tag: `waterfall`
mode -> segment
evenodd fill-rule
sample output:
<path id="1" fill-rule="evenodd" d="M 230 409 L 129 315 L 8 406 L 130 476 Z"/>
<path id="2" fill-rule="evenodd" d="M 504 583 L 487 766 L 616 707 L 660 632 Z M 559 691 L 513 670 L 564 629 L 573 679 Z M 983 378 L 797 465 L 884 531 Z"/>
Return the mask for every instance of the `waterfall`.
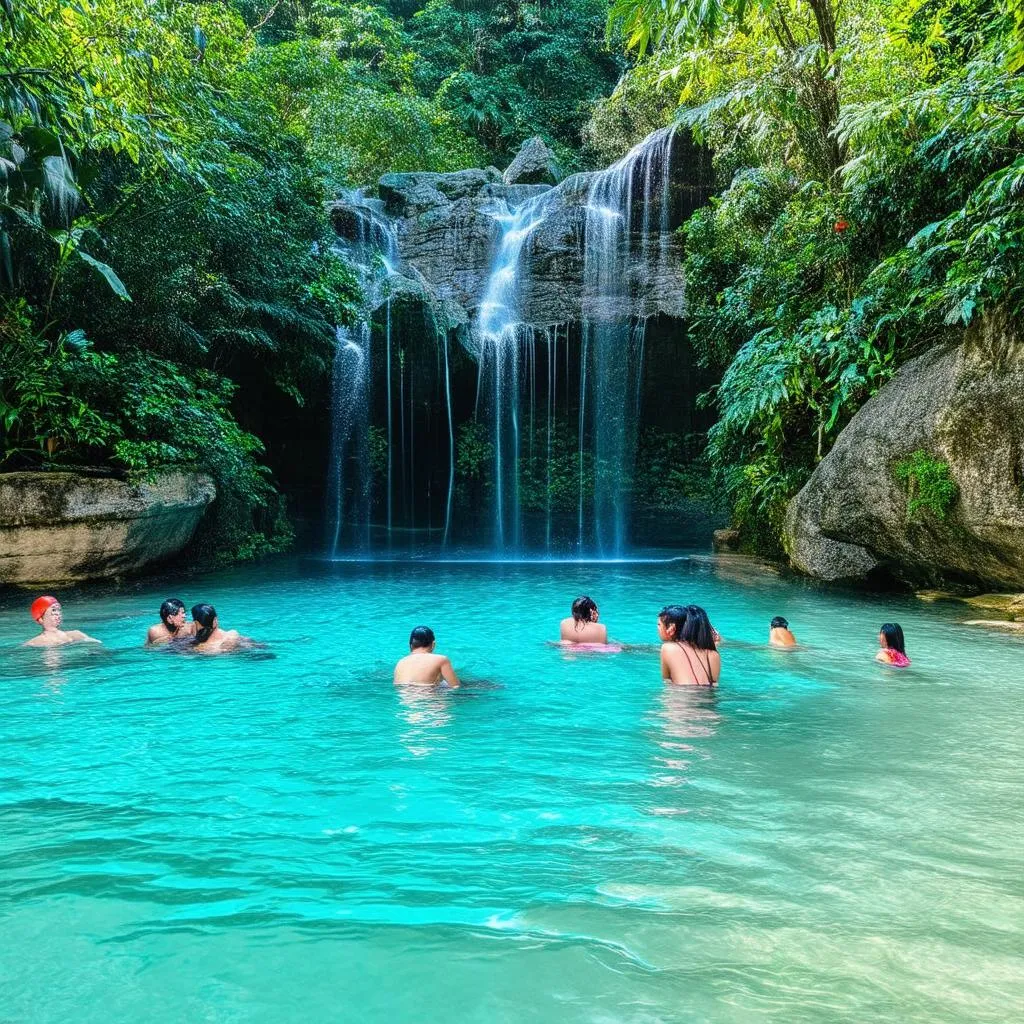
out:
<path id="1" fill-rule="evenodd" d="M 483 400 L 484 415 L 491 417 L 494 449 L 494 506 L 493 539 L 497 548 L 505 548 L 507 531 L 516 547 L 521 542 L 520 477 L 519 444 L 520 368 L 525 352 L 534 342 L 534 331 L 522 322 L 519 306 L 523 277 L 523 247 L 533 231 L 543 223 L 545 206 L 552 196 L 550 191 L 522 202 L 515 210 L 509 210 L 507 203 L 501 204 L 493 214 L 499 226 L 498 245 L 478 312 L 476 331 L 479 347 L 477 354 L 480 368 L 477 396 L 478 415 Z"/>
<path id="2" fill-rule="evenodd" d="M 668 127 L 652 134 L 606 171 L 576 176 L 515 206 L 500 203 L 492 214 L 498 225 L 498 240 L 474 326 L 480 366 L 476 407 L 478 417 L 490 422 L 493 445 L 493 541 L 501 550 L 520 549 L 524 532 L 520 484 L 522 477 L 520 426 L 526 421 L 533 455 L 537 343 L 548 347 L 547 495 L 543 544 L 550 551 L 553 542 L 550 473 L 555 427 L 555 384 L 559 324 L 537 328 L 525 312 L 531 289 L 529 252 L 532 236 L 541 228 L 553 204 L 570 192 L 586 191 L 580 229 L 582 249 L 582 287 L 579 321 L 579 366 L 576 536 L 575 551 L 619 556 L 628 544 L 643 364 L 645 321 L 650 312 L 638 298 L 670 260 L 670 163 L 675 130 Z M 570 324 L 564 325 L 568 379 Z"/>
<path id="3" fill-rule="evenodd" d="M 359 191 L 346 193 L 342 199 L 350 218 L 348 237 L 338 240 L 337 247 L 355 268 L 364 294 L 364 304 L 360 320 L 352 327 L 339 326 L 336 330 L 336 344 L 331 383 L 331 436 L 327 490 L 328 549 L 333 557 L 349 546 L 364 551 L 370 548 L 373 486 L 369 437 L 372 378 L 372 315 L 381 303 L 390 277 L 398 264 L 397 242 L 392 224 L 384 214 L 382 204 Z M 390 299 L 387 299 L 385 357 L 387 361 L 388 415 L 387 513 L 389 532 L 391 523 L 391 420 L 390 403 L 391 320 Z"/>
<path id="4" fill-rule="evenodd" d="M 368 543 L 370 480 L 365 429 L 358 429 L 368 421 L 369 365 L 371 334 L 369 320 L 352 329 L 341 327 L 336 328 L 336 348 L 332 374 L 331 400 L 330 465 L 333 470 L 328 479 L 327 495 L 330 529 L 329 547 L 332 554 L 337 554 L 342 544 L 346 510 L 345 506 L 346 496 L 350 495 L 351 506 L 360 513 L 353 519 L 366 525 L 365 535 L 356 538 L 360 544 Z"/>

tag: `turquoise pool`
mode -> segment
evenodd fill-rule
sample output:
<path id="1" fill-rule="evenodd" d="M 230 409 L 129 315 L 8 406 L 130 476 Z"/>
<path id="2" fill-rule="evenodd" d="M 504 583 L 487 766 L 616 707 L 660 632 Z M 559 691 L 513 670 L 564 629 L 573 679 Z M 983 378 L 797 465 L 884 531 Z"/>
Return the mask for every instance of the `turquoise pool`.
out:
<path id="1" fill-rule="evenodd" d="M 68 624 L 105 640 L 101 649 L 17 650 L 33 629 L 20 596 L 0 603 L 0 1020 L 24 1022 L 608 1022 L 999 1022 L 1018 1020 L 1024 1000 L 1024 753 L 1024 641 L 962 627 L 959 607 L 825 591 L 726 560 L 607 564 L 335 564 L 293 560 L 188 580 L 62 592 Z M 716 694 L 663 686 L 655 647 L 616 655 L 568 655 L 545 643 L 578 591 L 594 595 L 614 638 L 653 646 L 657 608 L 677 599 L 704 604 L 724 637 L 722 686 Z M 214 602 L 225 624 L 270 644 L 255 655 L 205 659 L 141 650 L 142 638 L 164 596 Z M 418 623 L 429 623 L 467 681 L 459 693 L 396 693 L 390 667 Z M 905 625 L 913 668 L 902 672 L 873 663 L 877 626 L 888 618 Z M 762 644 L 772 615 L 786 614 L 806 650 L 776 653 Z"/>

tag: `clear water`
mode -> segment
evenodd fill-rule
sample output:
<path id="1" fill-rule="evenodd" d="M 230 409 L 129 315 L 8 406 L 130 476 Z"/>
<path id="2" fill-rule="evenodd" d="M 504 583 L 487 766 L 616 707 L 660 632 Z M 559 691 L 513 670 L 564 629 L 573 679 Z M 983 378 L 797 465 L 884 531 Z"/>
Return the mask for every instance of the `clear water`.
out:
<path id="1" fill-rule="evenodd" d="M 959 626 L 959 608 L 825 592 L 722 560 L 656 564 L 408 565 L 285 563 L 162 585 L 64 592 L 68 622 L 105 640 L 104 649 L 20 650 L 11 646 L 31 633 L 23 598 L 6 598 L 0 612 L 0 1019 L 23 1022 L 396 1022 L 1000 1022 L 1021 1019 L 1024 805 L 1021 688 L 1024 642 Z M 616 655 L 567 655 L 544 642 L 578 591 L 592 593 L 617 639 L 650 644 L 661 603 L 686 599 L 705 604 L 725 638 L 723 684 L 716 695 L 662 685 L 655 648 Z M 211 599 L 228 625 L 270 643 L 268 655 L 197 659 L 138 647 L 160 599 L 178 591 L 186 600 Z M 396 693 L 389 676 L 410 627 L 426 619 L 469 682 L 458 694 Z M 901 673 L 872 662 L 877 624 L 892 617 L 905 625 L 914 667 Z M 771 615 L 787 614 L 806 650 L 780 654 L 762 646 Z"/>

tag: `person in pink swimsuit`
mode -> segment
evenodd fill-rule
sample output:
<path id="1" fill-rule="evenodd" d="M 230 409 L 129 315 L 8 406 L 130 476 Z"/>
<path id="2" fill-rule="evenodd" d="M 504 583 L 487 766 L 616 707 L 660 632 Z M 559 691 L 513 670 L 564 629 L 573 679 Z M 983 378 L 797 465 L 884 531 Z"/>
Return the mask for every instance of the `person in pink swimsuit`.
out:
<path id="1" fill-rule="evenodd" d="M 900 625 L 896 623 L 887 623 L 882 625 L 879 634 L 880 649 L 876 655 L 877 661 L 897 667 L 908 667 L 911 663 L 905 651 L 905 640 L 903 631 Z"/>

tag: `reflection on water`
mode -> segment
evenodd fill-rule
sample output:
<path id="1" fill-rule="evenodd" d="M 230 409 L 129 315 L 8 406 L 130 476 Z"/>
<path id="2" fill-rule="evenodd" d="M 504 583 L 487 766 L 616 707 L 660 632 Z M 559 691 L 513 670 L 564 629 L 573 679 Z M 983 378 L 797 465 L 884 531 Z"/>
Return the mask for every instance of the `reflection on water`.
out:
<path id="1" fill-rule="evenodd" d="M 665 685 L 657 694 L 655 711 L 660 729 L 655 739 L 657 749 L 654 754 L 655 772 L 651 784 L 657 787 L 682 787 L 691 781 L 690 774 L 695 761 L 711 759 L 712 755 L 709 749 L 696 741 L 709 739 L 715 736 L 721 717 L 717 709 L 717 690 L 686 686 Z M 677 807 L 652 808 L 653 813 L 664 815 L 686 813 L 685 809 Z"/>
<path id="2" fill-rule="evenodd" d="M 442 731 L 452 720 L 450 705 L 450 692 L 437 686 L 425 686 L 405 685 L 396 687 L 399 698 L 399 718 L 408 726 L 399 734 L 399 740 L 406 750 L 415 757 L 425 757 L 442 749 L 446 734 Z"/>

